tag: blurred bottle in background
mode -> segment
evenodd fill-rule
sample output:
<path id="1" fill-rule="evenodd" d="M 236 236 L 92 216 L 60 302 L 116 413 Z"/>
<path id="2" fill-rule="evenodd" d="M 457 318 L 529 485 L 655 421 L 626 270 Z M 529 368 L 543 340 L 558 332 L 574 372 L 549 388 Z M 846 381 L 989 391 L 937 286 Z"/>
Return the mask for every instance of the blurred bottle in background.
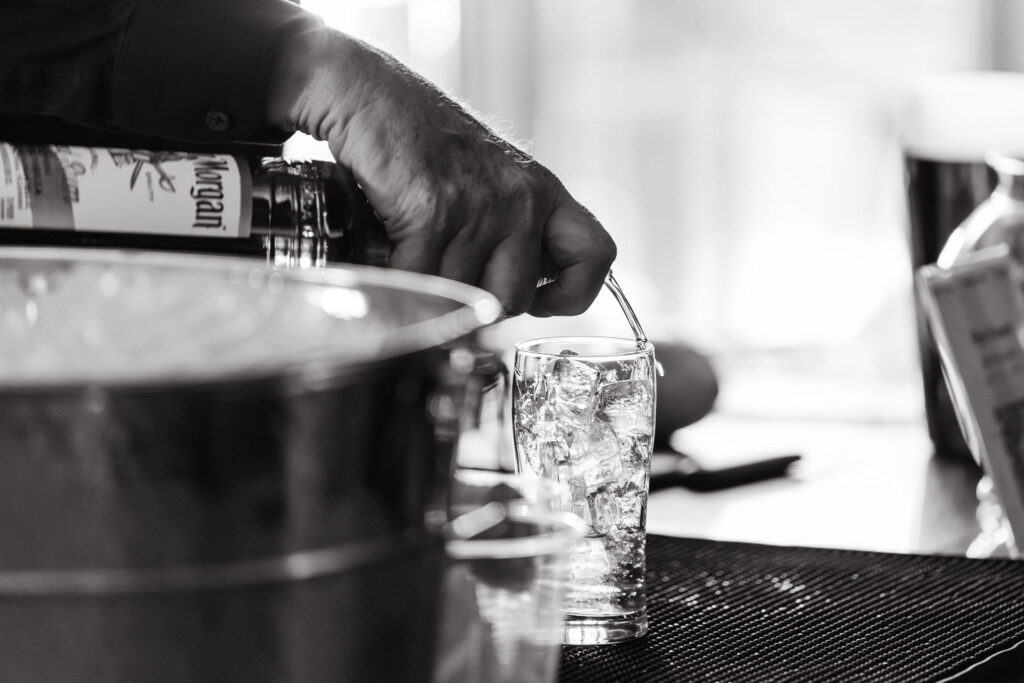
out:
<path id="1" fill-rule="evenodd" d="M 1024 152 L 1024 73 L 974 71 L 937 75 L 918 80 L 908 88 L 903 114 L 902 142 L 912 266 L 914 270 L 923 265 L 936 262 L 951 235 L 992 192 L 997 182 L 996 172 L 985 163 L 985 153 L 993 149 Z M 938 457 L 967 461 L 971 455 L 961 434 L 950 397 L 942 378 L 938 357 L 922 311 L 917 309 L 917 328 L 928 429 Z"/>
<path id="2" fill-rule="evenodd" d="M 990 195 L 980 203 L 952 233 L 939 254 L 936 263 L 940 268 L 948 268 L 969 261 L 972 252 L 1005 244 L 1016 264 L 1017 283 L 1024 284 L 1024 158 L 1018 153 L 1005 153 L 991 150 L 985 154 L 985 161 L 998 178 L 996 186 Z M 976 516 L 980 531 L 967 549 L 969 557 L 1019 556 L 1012 527 L 996 492 L 996 486 L 992 479 L 995 475 L 979 450 L 984 448 L 977 437 L 968 440 L 978 452 L 973 453 L 974 460 L 986 470 L 975 487 L 978 500 Z M 961 415 L 969 420 L 972 413 L 970 406 L 960 406 Z M 964 401 L 969 397 L 961 396 L 959 400 Z"/>

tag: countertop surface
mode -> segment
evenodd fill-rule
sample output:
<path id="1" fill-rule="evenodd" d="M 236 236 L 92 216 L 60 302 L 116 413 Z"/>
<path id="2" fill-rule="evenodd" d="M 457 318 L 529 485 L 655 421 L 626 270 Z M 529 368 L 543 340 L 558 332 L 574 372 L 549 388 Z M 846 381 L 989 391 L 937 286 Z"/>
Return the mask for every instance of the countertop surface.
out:
<path id="1" fill-rule="evenodd" d="M 787 476 L 704 494 L 678 487 L 651 493 L 648 515 L 649 533 L 730 541 L 912 553 L 964 554 L 980 528 L 975 518 L 977 470 L 972 463 L 935 457 L 923 421 L 884 422 L 826 419 L 771 419 L 713 414 L 681 432 L 676 440 L 685 451 L 725 463 L 751 457 L 796 453 L 802 456 Z"/>

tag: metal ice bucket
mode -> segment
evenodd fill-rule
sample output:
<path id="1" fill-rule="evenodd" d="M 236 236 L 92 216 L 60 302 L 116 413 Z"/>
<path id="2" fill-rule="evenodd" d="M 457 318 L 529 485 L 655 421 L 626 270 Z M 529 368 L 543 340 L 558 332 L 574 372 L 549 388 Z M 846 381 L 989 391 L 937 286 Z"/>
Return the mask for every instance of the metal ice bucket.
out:
<path id="1" fill-rule="evenodd" d="M 0 257 L 0 680 L 418 680 L 430 675 L 442 546 L 424 524 L 423 511 L 437 500 L 449 468 L 463 397 L 471 381 L 465 360 L 477 330 L 500 314 L 498 302 L 481 290 L 430 276 L 337 265 L 322 272 L 273 272 L 248 259 L 84 250 L 5 248 Z"/>

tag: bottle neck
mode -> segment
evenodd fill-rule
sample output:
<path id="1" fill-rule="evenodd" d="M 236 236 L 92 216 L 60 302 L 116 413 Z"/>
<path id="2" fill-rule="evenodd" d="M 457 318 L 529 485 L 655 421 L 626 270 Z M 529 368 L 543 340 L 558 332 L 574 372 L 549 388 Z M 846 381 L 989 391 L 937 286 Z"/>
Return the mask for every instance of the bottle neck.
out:
<path id="1" fill-rule="evenodd" d="M 1002 196 L 1015 201 L 1024 201 L 1024 157 L 1018 154 L 1004 152 L 996 150 L 991 150 L 985 154 L 985 162 L 996 172 L 998 179 L 998 184 L 993 194 Z"/>
<path id="2" fill-rule="evenodd" d="M 277 266 L 319 267 L 330 261 L 386 266 L 390 252 L 390 243 L 385 228 L 352 178 L 335 164 L 315 161 L 286 161 L 277 157 L 263 160 L 252 174 L 252 234 L 263 239 L 269 261 Z"/>
<path id="3" fill-rule="evenodd" d="M 263 239 L 268 260 L 277 267 L 319 267 L 327 264 L 329 232 L 323 179 L 311 162 L 290 162 L 277 158 L 265 159 L 254 171 L 252 177 L 252 234 Z"/>
<path id="4" fill-rule="evenodd" d="M 998 172 L 998 182 L 997 191 L 1015 201 L 1020 201 L 1024 202 L 1024 173 L 1014 173 L 1003 171 Z"/>

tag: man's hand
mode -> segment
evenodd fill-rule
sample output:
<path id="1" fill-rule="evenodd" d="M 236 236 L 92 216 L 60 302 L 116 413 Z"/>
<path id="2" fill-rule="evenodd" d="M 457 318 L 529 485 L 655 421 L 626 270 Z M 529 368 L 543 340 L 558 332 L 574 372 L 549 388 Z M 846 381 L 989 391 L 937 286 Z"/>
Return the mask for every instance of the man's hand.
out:
<path id="1" fill-rule="evenodd" d="M 338 31 L 324 30 L 304 34 L 283 46 L 268 93 L 267 118 L 270 125 L 287 130 L 300 130 L 328 143 L 337 161 L 350 169 L 385 224 L 393 245 L 391 266 L 441 276 L 480 286 L 496 294 L 509 315 L 528 311 L 538 316 L 579 314 L 587 309 L 598 293 L 617 251 L 613 241 L 594 217 L 572 197 L 550 171 L 496 135 L 457 104 L 389 56 Z M 558 270 L 558 281 L 537 289 L 542 251 Z"/>

